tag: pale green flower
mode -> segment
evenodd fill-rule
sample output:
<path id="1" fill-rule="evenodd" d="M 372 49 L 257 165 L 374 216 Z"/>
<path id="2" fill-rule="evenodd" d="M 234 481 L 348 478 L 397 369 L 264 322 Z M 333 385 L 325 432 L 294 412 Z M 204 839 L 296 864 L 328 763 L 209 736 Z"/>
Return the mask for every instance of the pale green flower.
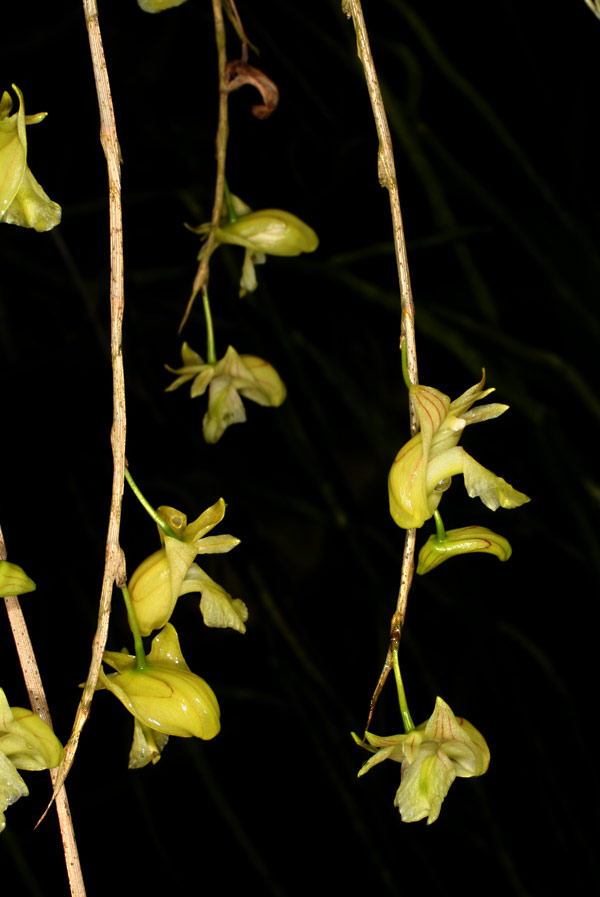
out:
<path id="1" fill-rule="evenodd" d="M 181 351 L 183 366 L 177 369 L 166 366 L 167 370 L 179 375 L 166 391 L 172 391 L 192 379 L 191 392 L 192 398 L 203 395 L 208 387 L 208 409 L 203 419 L 203 433 L 207 443 L 217 443 L 229 425 L 247 420 L 241 396 L 263 406 L 279 407 L 285 399 L 288 391 L 276 370 L 264 360 L 252 355 L 239 355 L 233 347 L 229 346 L 225 355 L 214 364 L 209 364 L 184 341 Z"/>
<path id="2" fill-rule="evenodd" d="M 29 794 L 27 786 L 17 771 L 18 769 L 31 771 L 55 768 L 62 760 L 63 748 L 56 736 L 47 724 L 32 711 L 24 708 L 9 706 L 4 691 L 0 688 L 0 833 L 5 827 L 4 811 L 21 797 Z"/>
<path id="3" fill-rule="evenodd" d="M 196 737 L 206 740 L 214 738 L 220 730 L 220 713 L 216 696 L 205 680 L 190 671 L 183 657 L 175 628 L 168 623 L 155 637 L 144 668 L 138 670 L 135 656 L 117 652 L 104 651 L 103 660 L 118 672 L 106 675 L 101 668 L 97 688 L 110 690 L 123 704 L 142 726 L 142 730 L 136 730 L 136 738 L 143 736 L 144 726 L 165 736 Z M 146 745 L 142 750 L 154 751 Z"/>
<path id="4" fill-rule="evenodd" d="M 41 113 L 26 116 L 23 94 L 13 83 L 12 87 L 19 99 L 19 111 L 10 115 L 13 103 L 9 93 L 5 91 L 0 100 L 0 221 L 26 227 L 33 228 L 37 231 L 47 231 L 59 224 L 61 217 L 61 207 L 48 197 L 27 166 L 27 141 L 26 126 L 42 121 L 48 113 Z"/>
<path id="5" fill-rule="evenodd" d="M 503 479 L 481 465 L 457 445 L 467 425 L 498 417 L 508 409 L 507 405 L 489 404 L 470 411 L 471 406 L 491 393 L 494 389 L 483 389 L 486 380 L 484 375 L 481 381 L 453 402 L 445 395 L 432 387 L 422 386 L 410 386 L 410 395 L 414 402 L 421 430 L 398 451 L 388 477 L 390 512 L 397 525 L 406 529 L 420 527 L 433 516 L 453 476 L 460 474 L 464 476 L 465 487 L 470 497 L 478 496 L 489 509 L 495 510 L 499 507 L 514 508 L 530 501 L 529 497 L 515 489 Z"/>
<path id="6" fill-rule="evenodd" d="M 248 616 L 247 608 L 241 600 L 234 599 L 193 562 L 198 555 L 228 552 L 239 544 L 240 540 L 228 534 L 212 536 L 207 535 L 224 517 L 226 504 L 221 498 L 189 525 L 185 514 L 171 507 L 161 506 L 156 511 L 169 525 L 176 537 L 166 535 L 158 528 L 163 547 L 144 560 L 132 574 L 128 587 L 141 634 L 145 636 L 162 627 L 169 621 L 179 597 L 192 592 L 202 592 L 200 607 L 206 626 L 230 627 L 245 633 L 244 623 Z M 216 596 L 220 596 L 220 614 L 215 608 Z"/>
<path id="7" fill-rule="evenodd" d="M 433 714 L 430 719 L 406 734 L 384 737 L 366 733 L 367 744 L 361 742 L 354 736 L 356 741 L 375 753 L 363 766 L 357 775 L 363 775 L 376 765 L 388 759 L 401 763 L 401 783 L 394 801 L 404 822 L 412 822 L 427 818 L 427 823 L 431 824 L 438 818 L 442 803 L 455 777 L 471 777 L 483 775 L 489 766 L 490 754 L 487 744 L 480 732 L 466 720 L 456 717 L 448 705 L 438 696 Z"/>

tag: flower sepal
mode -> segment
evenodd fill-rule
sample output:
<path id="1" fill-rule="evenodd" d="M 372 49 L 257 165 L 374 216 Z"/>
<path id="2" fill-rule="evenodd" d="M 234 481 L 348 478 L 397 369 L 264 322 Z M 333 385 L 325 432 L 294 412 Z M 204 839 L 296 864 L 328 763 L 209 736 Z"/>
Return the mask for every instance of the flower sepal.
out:
<path id="1" fill-rule="evenodd" d="M 445 531 L 445 539 L 439 539 L 437 535 L 432 535 L 422 547 L 419 553 L 418 562 L 416 573 L 423 576 L 448 559 L 459 555 L 473 553 L 486 553 L 495 556 L 501 561 L 505 561 L 509 559 L 512 553 L 512 549 L 507 539 L 483 526 L 474 525 Z"/>

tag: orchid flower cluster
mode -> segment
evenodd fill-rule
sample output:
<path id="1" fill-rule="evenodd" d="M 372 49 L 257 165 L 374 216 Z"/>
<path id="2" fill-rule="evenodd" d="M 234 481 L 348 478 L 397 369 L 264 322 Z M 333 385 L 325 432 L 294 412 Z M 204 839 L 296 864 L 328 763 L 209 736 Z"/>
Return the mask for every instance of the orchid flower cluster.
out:
<path id="1" fill-rule="evenodd" d="M 167 370 L 179 376 L 165 391 L 171 391 L 191 380 L 191 398 L 202 396 L 208 390 L 208 409 L 203 418 L 203 433 L 206 443 L 217 443 L 229 425 L 247 420 L 242 397 L 264 406 L 279 407 L 286 398 L 286 387 L 274 367 L 264 360 L 253 355 L 241 355 L 230 345 L 224 356 L 218 360 L 215 352 L 208 293 L 204 290 L 204 305 L 207 328 L 207 357 L 206 361 L 185 342 L 181 348 L 182 366 L 176 369 L 166 365 Z M 240 285 L 240 297 L 257 289 L 255 265 L 264 263 L 267 255 L 289 257 L 316 250 L 318 243 L 317 235 L 309 226 L 291 213 L 276 209 L 253 211 L 243 201 L 226 190 L 226 211 L 215 234 L 215 245 L 227 244 L 240 246 L 245 249 Z M 208 235 L 211 226 L 209 222 L 189 229 L 203 235 Z M 200 251 L 199 259 L 204 258 L 206 243 Z"/>
<path id="2" fill-rule="evenodd" d="M 206 681 L 191 671 L 184 659 L 175 627 L 169 622 L 178 600 L 182 595 L 193 592 L 200 593 L 200 610 L 206 627 L 231 628 L 244 634 L 248 611 L 243 601 L 234 598 L 194 561 L 200 555 L 228 552 L 240 542 L 233 535 L 207 535 L 225 516 L 225 502 L 221 498 L 189 525 L 182 511 L 162 505 L 153 514 L 158 524 L 162 547 L 145 559 L 133 573 L 123 593 L 135 644 L 135 654 L 106 651 L 102 660 L 116 672 L 100 672 L 97 688 L 111 691 L 134 717 L 134 736 L 129 758 L 129 768 L 139 768 L 159 761 L 169 736 L 195 737 L 207 740 L 214 738 L 220 730 L 220 711 L 216 696 Z M 153 638 L 151 650 L 146 657 L 141 638 L 160 630 Z M 136 494 L 140 491 L 128 475 Z"/>
<path id="3" fill-rule="evenodd" d="M 48 724 L 31 710 L 19 707 L 10 707 L 4 691 L 0 687 L 0 833 L 5 829 L 5 810 L 20 798 L 29 795 L 28 787 L 17 770 L 34 771 L 54 768 L 62 761 L 63 747 Z M 34 591 L 37 587 L 21 567 L 4 559 L 0 564 L 0 597 L 16 596 Z"/>
<path id="4" fill-rule="evenodd" d="M 409 393 L 417 413 L 420 429 L 398 452 L 390 470 L 388 481 L 390 513 L 396 524 L 405 529 L 418 529 L 434 516 L 437 530 L 420 549 L 416 573 L 423 575 L 450 558 L 467 553 L 488 553 L 505 562 L 511 555 L 511 546 L 505 538 L 479 524 L 446 531 L 437 508 L 455 476 L 462 473 L 468 496 L 479 498 L 491 510 L 516 508 L 530 501 L 529 497 L 477 462 L 458 443 L 467 425 L 499 417 L 509 408 L 505 405 L 492 403 L 473 409 L 473 405 L 494 391 L 485 387 L 485 373 L 481 380 L 454 401 L 435 388 L 409 384 Z M 398 643 L 392 649 L 394 671 L 405 732 L 399 735 L 379 736 L 367 731 L 362 740 L 352 733 L 355 741 L 373 754 L 359 772 L 359 777 L 387 758 L 401 763 L 401 782 L 394 801 L 404 822 L 413 822 L 426 818 L 429 825 L 438 818 L 443 800 L 455 778 L 480 776 L 486 772 L 490 759 L 489 749 L 481 733 L 469 722 L 455 715 L 447 703 L 438 697 L 430 720 L 415 727 L 408 711 L 398 660 Z"/>

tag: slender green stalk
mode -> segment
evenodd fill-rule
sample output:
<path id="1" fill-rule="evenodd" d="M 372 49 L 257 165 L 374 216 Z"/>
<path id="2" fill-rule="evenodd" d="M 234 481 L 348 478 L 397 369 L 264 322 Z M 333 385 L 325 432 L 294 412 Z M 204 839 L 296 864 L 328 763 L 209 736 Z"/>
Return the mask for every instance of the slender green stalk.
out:
<path id="1" fill-rule="evenodd" d="M 217 360 L 214 337 L 213 324 L 207 288 L 203 286 L 203 305 L 205 317 L 207 334 L 207 348 L 206 352 L 207 356 L 207 363 L 211 365 L 216 364 Z"/>
<path id="2" fill-rule="evenodd" d="M 121 589 L 127 612 L 129 624 L 133 635 L 135 650 L 136 662 L 135 667 L 139 672 L 147 668 L 148 664 L 138 623 L 127 586 L 123 586 Z"/>
<path id="3" fill-rule="evenodd" d="M 399 666 L 398 655 L 398 645 L 393 650 L 392 656 L 393 662 L 393 666 L 396 683 L 401 714 L 405 731 L 406 734 L 412 731 L 415 727 L 410 714 L 407 703 Z"/>
<path id="4" fill-rule="evenodd" d="M 125 469 L 125 478 L 136 496 L 142 505 L 155 522 L 166 535 L 173 538 L 177 538 L 176 534 L 165 520 L 161 517 L 147 500 L 133 479 L 127 466 Z"/>

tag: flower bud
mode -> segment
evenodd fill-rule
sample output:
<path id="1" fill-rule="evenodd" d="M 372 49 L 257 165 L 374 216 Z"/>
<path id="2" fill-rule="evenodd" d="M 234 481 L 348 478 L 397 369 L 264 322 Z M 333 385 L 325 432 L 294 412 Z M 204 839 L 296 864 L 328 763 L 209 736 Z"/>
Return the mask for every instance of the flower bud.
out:
<path id="1" fill-rule="evenodd" d="M 7 561 L 0 561 L 0 597 L 14 596 L 30 592 L 36 589 L 35 583 L 31 580 L 20 566 Z"/>
<path id="2" fill-rule="evenodd" d="M 507 539 L 482 526 L 470 526 L 446 531 L 445 539 L 439 541 L 436 535 L 431 535 L 419 552 L 418 565 L 415 573 L 422 575 L 430 571 L 446 560 L 456 555 L 471 553 L 488 553 L 496 556 L 502 561 L 507 561 L 513 552 Z"/>
<path id="3" fill-rule="evenodd" d="M 238 218 L 235 222 L 223 225 L 217 229 L 216 235 L 219 242 L 242 246 L 253 251 L 278 256 L 296 256 L 304 252 L 313 252 L 318 246 L 318 238 L 314 230 L 293 214 L 279 209 L 267 209 L 248 213 Z"/>

